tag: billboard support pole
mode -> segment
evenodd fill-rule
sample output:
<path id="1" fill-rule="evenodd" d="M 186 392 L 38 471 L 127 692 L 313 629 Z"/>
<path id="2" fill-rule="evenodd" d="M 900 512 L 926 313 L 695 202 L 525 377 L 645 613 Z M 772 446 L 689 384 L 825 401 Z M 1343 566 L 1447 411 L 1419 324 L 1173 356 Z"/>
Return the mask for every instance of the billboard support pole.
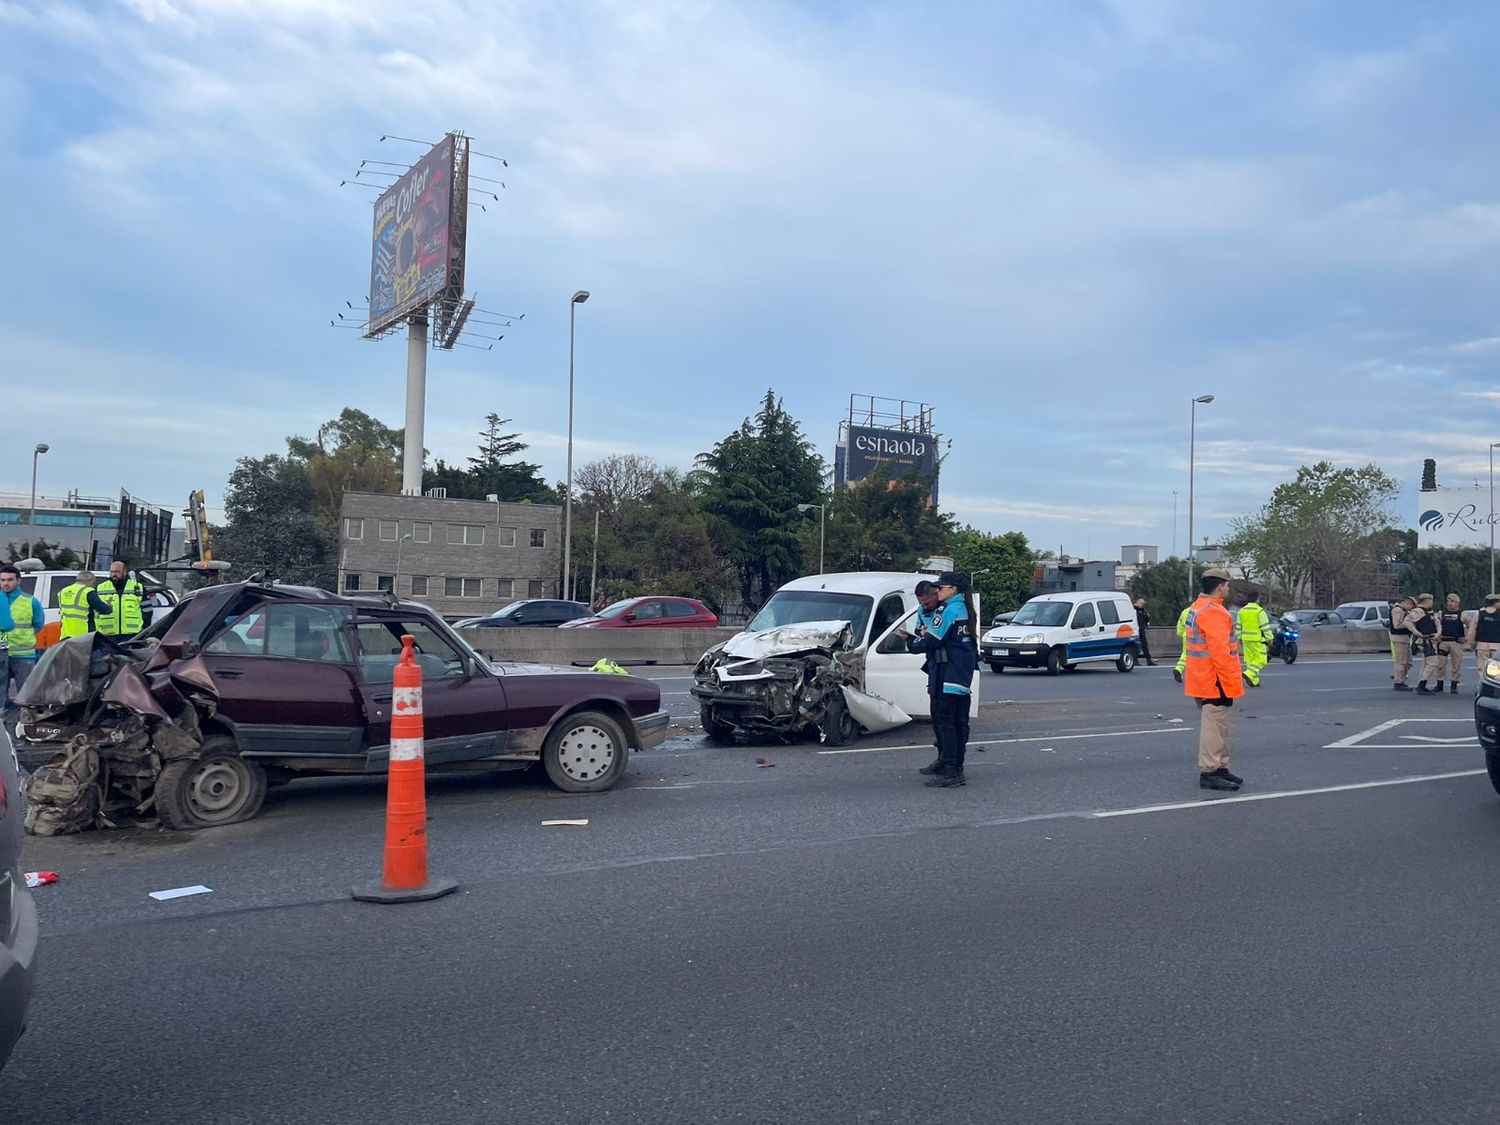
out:
<path id="1" fill-rule="evenodd" d="M 428 321 L 425 314 L 411 317 L 408 323 L 408 357 L 402 483 L 402 493 L 408 495 L 422 495 L 425 407 L 425 393 L 428 340 Z"/>

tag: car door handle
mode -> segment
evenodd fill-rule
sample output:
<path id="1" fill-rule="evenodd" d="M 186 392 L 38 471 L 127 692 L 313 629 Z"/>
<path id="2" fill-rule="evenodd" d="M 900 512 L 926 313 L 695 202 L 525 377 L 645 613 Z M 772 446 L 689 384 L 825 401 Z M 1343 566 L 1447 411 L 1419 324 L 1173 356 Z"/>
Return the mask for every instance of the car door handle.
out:
<path id="1" fill-rule="evenodd" d="M 393 693 L 388 692 L 384 693 L 374 694 L 371 697 L 372 702 L 379 703 L 391 703 L 393 700 Z"/>

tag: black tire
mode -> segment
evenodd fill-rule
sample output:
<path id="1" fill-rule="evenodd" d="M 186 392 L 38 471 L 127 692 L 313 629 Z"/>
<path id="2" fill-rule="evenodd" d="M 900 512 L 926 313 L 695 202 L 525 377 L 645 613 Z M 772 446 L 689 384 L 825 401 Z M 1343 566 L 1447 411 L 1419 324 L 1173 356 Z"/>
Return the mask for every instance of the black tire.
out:
<path id="1" fill-rule="evenodd" d="M 1133 646 L 1127 646 L 1122 652 L 1116 663 L 1117 669 L 1123 673 L 1128 673 L 1134 670 L 1138 662 L 1137 649 Z"/>
<path id="2" fill-rule="evenodd" d="M 820 740 L 823 745 L 832 746 L 842 746 L 858 737 L 860 731 L 860 727 L 849 711 L 840 691 L 831 700 L 819 725 Z"/>
<path id="3" fill-rule="evenodd" d="M 1065 650 L 1059 646 L 1051 649 L 1046 662 L 1046 670 L 1049 675 L 1056 676 L 1069 668 L 1065 656 Z"/>
<path id="4" fill-rule="evenodd" d="M 628 748 L 625 736 L 617 721 L 604 713 L 593 711 L 579 711 L 568 714 L 558 721 L 549 732 L 543 746 L 542 761 L 551 784 L 566 792 L 581 793 L 602 792 L 613 787 L 623 775 L 627 764 Z"/>
<path id="5" fill-rule="evenodd" d="M 990 670 L 997 674 L 1003 673 L 1005 670 L 1005 665 L 997 661 L 993 661 L 989 663 Z"/>
<path id="6" fill-rule="evenodd" d="M 1486 751 L 1486 766 L 1489 778 L 1497 793 L 1500 794 L 1500 751 Z"/>
<path id="7" fill-rule="evenodd" d="M 175 830 L 191 830 L 228 825 L 252 819 L 261 809 L 267 789 L 266 773 L 259 764 L 241 757 L 234 739 L 226 735 L 214 735 L 204 740 L 199 758 L 171 762 L 163 768 L 155 786 L 155 804 L 157 817 L 165 827 Z"/>
<path id="8" fill-rule="evenodd" d="M 734 727 L 718 719 L 712 706 L 703 703 L 700 707 L 700 719 L 705 735 L 710 742 L 719 745 L 729 745 L 733 743 L 734 737 Z"/>
<path id="9" fill-rule="evenodd" d="M 1297 645 L 1289 645 L 1284 648 L 1282 658 L 1286 664 L 1290 665 L 1296 662 L 1298 654 Z"/>

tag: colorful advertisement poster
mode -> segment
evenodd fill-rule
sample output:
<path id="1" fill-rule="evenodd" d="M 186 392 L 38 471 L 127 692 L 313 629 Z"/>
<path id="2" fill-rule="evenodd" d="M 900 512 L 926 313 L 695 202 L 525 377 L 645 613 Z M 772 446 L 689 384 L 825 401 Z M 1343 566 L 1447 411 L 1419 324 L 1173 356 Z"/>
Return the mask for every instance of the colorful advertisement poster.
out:
<path id="1" fill-rule="evenodd" d="M 446 136 L 375 201 L 368 330 L 372 336 L 427 305 L 448 286 L 451 266 L 451 234 L 454 140 Z"/>

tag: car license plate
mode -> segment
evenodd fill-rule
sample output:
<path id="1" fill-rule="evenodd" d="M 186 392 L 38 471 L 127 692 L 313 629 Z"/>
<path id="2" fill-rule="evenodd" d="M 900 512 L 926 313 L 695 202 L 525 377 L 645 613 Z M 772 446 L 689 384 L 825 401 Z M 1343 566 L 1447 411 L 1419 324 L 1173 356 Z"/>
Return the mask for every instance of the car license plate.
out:
<path id="1" fill-rule="evenodd" d="M 990 656 L 1009 656 L 1013 655 L 1013 650 L 1006 648 L 998 648 L 990 650 Z"/>

